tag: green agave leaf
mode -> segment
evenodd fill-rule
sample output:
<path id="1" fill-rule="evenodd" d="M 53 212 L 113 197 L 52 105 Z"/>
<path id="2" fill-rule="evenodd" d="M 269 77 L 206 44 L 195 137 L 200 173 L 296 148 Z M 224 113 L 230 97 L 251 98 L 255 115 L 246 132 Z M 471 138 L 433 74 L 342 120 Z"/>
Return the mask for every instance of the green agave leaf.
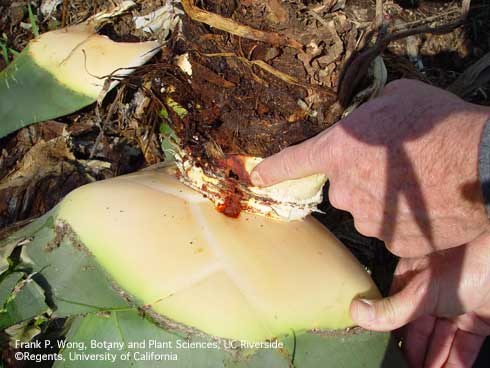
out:
<path id="1" fill-rule="evenodd" d="M 53 317 L 63 317 L 83 313 L 97 311 L 104 311 L 121 308 L 128 308 L 128 304 L 122 294 L 118 293 L 111 285 L 112 281 L 82 244 L 78 243 L 73 237 L 67 236 L 57 239 L 56 229 L 45 225 L 36 232 L 28 246 L 22 248 L 21 257 L 22 265 L 31 269 L 34 274 L 34 278 L 48 291 L 48 296 L 56 307 L 53 313 Z"/>
<path id="2" fill-rule="evenodd" d="M 245 341 L 220 338 L 216 337 L 157 314 L 135 296 L 127 294 L 115 279 L 66 223 L 54 220 L 59 217 L 59 208 L 54 210 L 15 233 L 0 244 L 0 255 L 5 259 L 16 253 L 16 269 L 24 271 L 7 274 L 0 280 L 1 300 L 6 301 L 4 311 L 0 316 L 0 328 L 4 329 L 25 321 L 34 320 L 43 313 L 49 318 L 66 317 L 69 328 L 65 342 L 72 343 L 61 349 L 64 360 L 55 362 L 55 367 L 159 367 L 163 366 L 188 367 L 281 368 L 354 367 L 405 367 L 403 357 L 389 333 L 375 333 L 356 328 L 349 331 L 323 331 L 299 330 L 281 334 L 271 340 L 279 347 L 267 348 L 248 345 Z M 128 181 L 139 180 L 137 188 L 153 198 L 160 176 L 148 171 L 116 180 L 128 194 Z M 108 211 L 117 226 L 128 209 L 124 207 L 107 207 L 104 203 L 97 215 L 98 222 L 102 217 L 100 211 Z M 120 270 L 128 280 L 144 273 L 142 268 L 137 276 L 131 265 L 118 263 Z M 137 253 L 144 255 L 152 248 L 142 242 L 134 245 L 134 252 L 130 259 L 136 262 Z M 188 313 L 204 308 L 206 301 L 190 306 Z M 134 194 L 127 205 L 134 209 L 139 201 Z M 104 342 L 123 344 L 119 351 L 114 347 L 103 346 Z M 175 242 L 161 257 L 173 257 L 168 252 L 179 244 Z M 165 226 L 160 218 L 158 224 L 169 235 L 171 229 Z M 137 283 L 144 290 L 153 280 Z M 109 239 L 100 244 L 105 250 L 110 249 Z M 179 195 L 184 195 L 170 186 L 165 189 Z M 145 214 L 138 212 L 144 223 L 148 224 Z M 140 232 L 156 231 L 152 225 Z M 199 342 L 207 344 L 207 348 L 196 346 Z M 182 244 L 191 251 L 193 244 Z M 166 281 L 158 276 L 157 284 Z M 106 184 L 96 183 L 94 189 Z M 114 359 L 106 353 L 116 354 Z M 113 187 L 112 194 L 119 195 Z M 208 202 L 198 202 L 205 207 Z M 149 345 L 153 341 L 161 345 Z M 112 260 L 117 257 L 112 251 Z M 105 198 L 107 192 L 100 192 Z M 158 217 L 156 213 L 147 216 Z"/>
<path id="3" fill-rule="evenodd" d="M 174 333 L 165 331 L 135 311 L 115 312 L 104 314 L 91 314 L 77 319 L 71 327 L 67 335 L 67 342 L 75 343 L 75 346 L 86 346 L 86 351 L 72 348 L 63 350 L 64 361 L 57 362 L 54 367 L 123 367 L 160 367 L 168 365 L 182 367 L 204 367 L 215 368 L 222 366 L 222 362 L 228 358 L 230 354 L 222 349 L 176 349 L 178 339 L 181 343 L 202 342 L 207 342 L 204 338 L 194 337 L 185 338 Z M 83 361 L 83 356 L 77 356 L 76 353 L 92 354 L 100 354 L 104 357 L 95 364 L 89 361 Z M 113 346 L 108 348 L 103 346 L 104 342 Z M 129 356 L 129 360 L 123 360 L 122 355 Z M 95 343 L 99 343 L 99 347 L 93 347 Z M 166 344 L 157 347 L 156 343 Z M 163 360 L 164 354 L 168 360 Z M 155 357 L 157 355 L 162 357 L 160 359 Z M 105 352 L 111 354 L 104 356 Z"/>
<path id="4" fill-rule="evenodd" d="M 7 300 L 17 284 L 22 278 L 25 275 L 21 272 L 15 272 L 6 276 L 0 283 L 0 306 L 3 307 L 7 301 Z"/>
<path id="5" fill-rule="evenodd" d="M 365 367 L 393 367 L 402 368 L 406 366 L 403 358 L 388 334 L 363 331 L 341 335 L 308 333 L 297 336 L 290 335 L 279 340 L 280 348 L 267 348 L 231 350 L 224 347 L 232 343 L 199 336 L 183 335 L 162 329 L 146 318 L 134 311 L 103 313 L 76 318 L 67 335 L 66 344 L 71 347 L 61 350 L 64 360 L 56 362 L 54 368 L 65 367 L 146 367 L 213 368 L 264 368 L 311 368 L 346 367 L 350 368 Z"/>
<path id="6" fill-rule="evenodd" d="M 10 244 L 9 247 L 5 246 L 4 248 L 0 247 L 0 277 L 4 276 L 9 269 L 10 267 L 10 263 L 8 257 L 8 256 L 15 247 L 15 242 L 14 244 Z"/>
<path id="7" fill-rule="evenodd" d="M 116 86 L 121 78 L 129 74 L 137 67 L 143 64 L 159 51 L 159 43 L 154 41 L 135 43 L 117 43 L 95 33 L 97 21 L 92 18 L 85 23 L 45 33 L 33 40 L 0 74 L 0 138 L 30 124 L 70 114 L 102 98 L 111 89 Z"/>
<path id="8" fill-rule="evenodd" d="M 69 114 L 94 102 L 94 99 L 71 90 L 58 82 L 51 73 L 37 66 L 26 49 L 0 73 L 0 138 L 30 124 Z"/>
<path id="9" fill-rule="evenodd" d="M 9 296 L 0 313 L 0 330 L 10 327 L 21 322 L 29 320 L 51 310 L 46 304 L 44 291 L 37 283 L 30 279 L 19 282 Z M 18 274 L 14 276 L 17 278 Z M 7 278 L 11 281 L 13 279 Z"/>

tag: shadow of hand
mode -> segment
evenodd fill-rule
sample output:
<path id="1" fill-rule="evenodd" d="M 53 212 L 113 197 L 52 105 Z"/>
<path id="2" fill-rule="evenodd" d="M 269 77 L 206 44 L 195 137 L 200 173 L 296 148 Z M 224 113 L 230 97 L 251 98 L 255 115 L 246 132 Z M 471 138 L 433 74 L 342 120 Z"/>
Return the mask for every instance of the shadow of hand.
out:
<path id="1" fill-rule="evenodd" d="M 474 239 L 486 229 L 487 221 L 478 183 L 478 147 L 482 129 L 490 111 L 486 108 L 470 104 L 447 92 L 416 81 L 401 80 L 388 85 L 380 97 L 363 105 L 333 127 L 319 135 L 296 146 L 290 147 L 262 162 L 251 176 L 256 185 L 268 185 L 284 180 L 322 172 L 328 175 L 330 183 L 329 198 L 333 206 L 351 212 L 354 218 L 356 228 L 364 235 L 377 237 L 385 241 L 388 248 L 397 255 L 409 257 L 425 255 L 436 250 L 458 246 Z"/>

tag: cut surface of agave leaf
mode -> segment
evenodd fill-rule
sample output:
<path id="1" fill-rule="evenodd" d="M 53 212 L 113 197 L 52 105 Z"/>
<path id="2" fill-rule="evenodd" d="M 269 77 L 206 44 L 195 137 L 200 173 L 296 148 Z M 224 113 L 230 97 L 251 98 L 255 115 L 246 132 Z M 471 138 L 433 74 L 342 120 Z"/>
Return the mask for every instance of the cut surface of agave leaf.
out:
<path id="1" fill-rule="evenodd" d="M 30 42 L 22 52 L 0 74 L 0 137 L 33 123 L 59 117 L 76 111 L 94 102 L 116 85 L 121 78 L 131 73 L 135 68 L 144 64 L 159 51 L 159 43 L 155 41 L 132 43 L 119 43 L 96 33 L 97 27 L 109 18 L 117 15 L 130 6 L 132 2 L 123 2 L 122 6 L 110 12 L 101 13 L 81 24 L 45 33 Z"/>
<path id="2" fill-rule="evenodd" d="M 214 336 L 255 341 L 273 338 L 294 329 L 298 331 L 318 328 L 339 329 L 353 326 L 348 311 L 350 302 L 356 295 L 379 296 L 369 276 L 348 251 L 320 224 L 314 218 L 288 223 L 271 220 L 260 216 L 243 213 L 238 219 L 230 218 L 218 212 L 206 198 L 181 184 L 174 176 L 163 171 L 147 171 L 113 180 L 96 183 L 76 190 L 66 197 L 59 208 L 58 219 L 67 223 L 82 242 L 123 289 L 156 312 L 185 325 L 194 327 Z"/>
<path id="3" fill-rule="evenodd" d="M 0 248 L 22 247 L 18 262 L 33 273 L 31 280 L 48 289 L 53 317 L 75 317 L 66 339 L 70 341 L 88 341 L 95 339 L 110 341 L 128 341 L 151 340 L 199 342 L 210 343 L 212 348 L 175 349 L 181 367 L 291 367 L 328 367 L 376 367 L 388 361 L 403 367 L 403 360 L 389 334 L 369 332 L 356 328 L 345 330 L 353 325 L 348 313 L 349 305 L 354 296 L 379 297 L 379 292 L 366 271 L 338 240 L 310 216 L 302 221 L 283 222 L 258 215 L 243 213 L 235 220 L 217 212 L 212 203 L 177 180 L 174 167 L 165 167 L 94 183 L 73 191 L 52 211 L 6 239 Z M 85 366 L 67 359 L 56 366 Z M 147 344 L 142 353 L 163 353 Z M 275 347 L 264 348 L 263 342 L 276 342 Z M 134 366 L 153 366 L 138 363 L 132 349 Z M 17 274 L 11 281 L 9 288 L 20 278 Z M 9 323 L 22 323 L 13 318 Z"/>
<path id="4" fill-rule="evenodd" d="M 323 201 L 322 189 L 327 180 L 326 174 L 316 174 L 302 178 L 289 180 L 267 187 L 260 188 L 251 185 L 249 175 L 253 170 L 263 159 L 258 157 L 239 155 L 229 155 L 227 159 L 223 160 L 225 167 L 239 177 L 239 182 L 230 180 L 221 176 L 219 170 L 217 173 L 195 163 L 190 156 L 186 155 L 184 150 L 177 150 L 176 162 L 180 172 L 180 180 L 187 185 L 201 193 L 218 206 L 222 206 L 227 200 L 227 192 L 240 193 L 239 200 L 240 211 L 256 214 L 283 221 L 301 220 L 314 211 L 318 211 L 317 206 Z M 233 191 L 228 188 L 234 186 Z"/>

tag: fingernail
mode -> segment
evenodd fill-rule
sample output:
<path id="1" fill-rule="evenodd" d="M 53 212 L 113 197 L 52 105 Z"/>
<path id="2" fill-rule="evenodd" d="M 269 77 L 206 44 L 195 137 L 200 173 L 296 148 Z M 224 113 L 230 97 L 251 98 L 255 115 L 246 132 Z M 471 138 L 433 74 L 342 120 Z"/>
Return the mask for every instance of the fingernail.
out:
<path id="1" fill-rule="evenodd" d="M 259 173 L 255 171 L 253 171 L 250 176 L 251 181 L 254 186 L 263 186 L 263 181 Z"/>
<path id="2" fill-rule="evenodd" d="M 369 322 L 374 320 L 375 318 L 375 311 L 372 300 L 362 299 L 358 299 L 354 302 L 356 302 L 356 308 L 354 308 L 354 313 L 356 315 L 352 317 L 357 321 L 355 322 Z"/>

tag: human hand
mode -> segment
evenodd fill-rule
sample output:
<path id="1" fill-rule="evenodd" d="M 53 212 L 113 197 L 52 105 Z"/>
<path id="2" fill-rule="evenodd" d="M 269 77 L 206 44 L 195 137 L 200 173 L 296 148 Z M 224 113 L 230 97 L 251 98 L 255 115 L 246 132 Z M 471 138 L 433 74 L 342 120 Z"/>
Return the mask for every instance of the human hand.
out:
<path id="1" fill-rule="evenodd" d="M 351 305 L 351 318 L 362 327 L 372 330 L 389 331 L 407 325 L 399 331 L 404 339 L 403 348 L 410 366 L 430 368 L 451 367 L 471 367 L 477 356 L 485 336 L 490 335 L 490 233 L 486 233 L 467 245 L 434 253 L 428 256 L 412 259 L 401 259 L 396 269 L 391 291 L 391 296 L 382 300 L 370 301 L 354 300 Z"/>
<path id="2" fill-rule="evenodd" d="M 388 84 L 379 98 L 365 104 L 328 130 L 313 138 L 270 157 L 257 166 L 251 177 L 253 184 L 260 186 L 267 186 L 284 180 L 302 177 L 315 173 L 325 173 L 330 180 L 329 199 L 333 206 L 351 212 L 357 229 L 365 235 L 381 238 L 393 253 L 406 257 L 422 256 L 437 250 L 458 246 L 473 240 L 488 228 L 478 177 L 478 152 L 481 133 L 485 122 L 490 115 L 488 108 L 470 104 L 443 90 L 416 81 L 401 80 Z"/>

